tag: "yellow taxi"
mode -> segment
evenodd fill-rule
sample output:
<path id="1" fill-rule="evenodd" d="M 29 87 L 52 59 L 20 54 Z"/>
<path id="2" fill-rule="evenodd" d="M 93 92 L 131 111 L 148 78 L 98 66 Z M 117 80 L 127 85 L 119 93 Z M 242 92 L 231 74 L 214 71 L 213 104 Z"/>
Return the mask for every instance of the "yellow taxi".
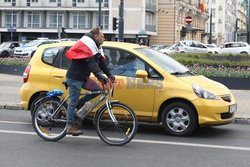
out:
<path id="1" fill-rule="evenodd" d="M 139 121 L 143 122 L 160 123 L 168 134 L 178 136 L 184 136 L 192 134 L 198 126 L 209 125 L 218 125 L 230 123 L 234 118 L 234 114 L 236 110 L 236 103 L 234 97 L 228 88 L 221 84 L 205 77 L 205 76 L 193 74 L 184 66 L 170 57 L 148 47 L 135 44 L 118 42 L 104 42 L 103 47 L 109 69 L 116 78 L 116 86 L 113 99 L 119 100 L 133 108 L 137 115 Z M 61 89 L 65 91 L 65 95 L 69 94 L 61 82 L 66 80 L 65 76 L 69 61 L 65 56 L 65 52 L 76 42 L 63 42 L 52 44 L 44 45 L 39 48 L 32 58 L 24 73 L 23 80 L 24 82 L 20 91 L 21 97 L 21 105 L 26 110 L 32 110 L 34 103 L 42 97 L 45 93 L 54 89 Z"/>

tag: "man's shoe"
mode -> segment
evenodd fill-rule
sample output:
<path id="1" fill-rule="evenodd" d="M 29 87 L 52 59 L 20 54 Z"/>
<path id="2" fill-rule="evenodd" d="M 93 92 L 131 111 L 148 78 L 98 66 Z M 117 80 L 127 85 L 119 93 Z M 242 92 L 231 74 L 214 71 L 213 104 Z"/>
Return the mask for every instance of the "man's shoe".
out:
<path id="1" fill-rule="evenodd" d="M 78 129 L 75 125 L 67 125 L 66 134 L 69 134 L 73 136 L 78 136 L 84 133 Z"/>

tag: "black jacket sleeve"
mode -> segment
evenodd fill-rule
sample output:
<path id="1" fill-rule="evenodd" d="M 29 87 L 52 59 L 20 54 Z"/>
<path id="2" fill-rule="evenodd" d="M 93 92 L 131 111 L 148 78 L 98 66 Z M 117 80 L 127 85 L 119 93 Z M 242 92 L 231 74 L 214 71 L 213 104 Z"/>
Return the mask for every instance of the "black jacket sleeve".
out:
<path id="1" fill-rule="evenodd" d="M 100 69 L 97 62 L 96 62 L 94 57 L 95 56 L 91 57 L 86 60 L 88 64 L 90 70 L 99 80 L 103 80 L 104 82 L 106 81 L 106 77 L 104 77 L 101 73 Z"/>
<path id="2" fill-rule="evenodd" d="M 109 70 L 106 63 L 106 59 L 105 61 L 101 56 L 99 59 L 99 66 L 104 73 L 109 77 L 113 76 L 112 75 Z"/>

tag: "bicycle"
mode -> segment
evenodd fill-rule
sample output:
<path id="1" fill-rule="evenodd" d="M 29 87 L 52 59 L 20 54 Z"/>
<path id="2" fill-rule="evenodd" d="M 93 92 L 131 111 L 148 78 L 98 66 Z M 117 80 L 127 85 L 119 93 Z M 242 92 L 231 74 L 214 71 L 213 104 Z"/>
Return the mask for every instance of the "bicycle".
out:
<path id="1" fill-rule="evenodd" d="M 95 103 L 93 103 L 89 109 L 82 115 L 81 120 L 85 119 L 90 112 L 97 106 L 102 102 L 105 101 L 94 113 L 94 117 L 93 121 L 96 127 L 97 133 L 101 140 L 106 143 L 110 145 L 119 146 L 124 145 L 131 141 L 134 137 L 137 131 L 138 125 L 137 117 L 132 109 L 128 106 L 122 103 L 117 100 L 112 101 L 108 98 L 113 95 L 114 89 L 113 83 L 111 89 L 103 87 L 100 91 L 90 92 L 81 93 L 81 95 L 94 94 L 101 94 Z M 61 90 L 53 90 L 48 92 L 46 96 L 37 101 L 35 105 L 34 110 L 32 117 L 32 123 L 36 133 L 43 139 L 47 141 L 58 141 L 66 136 L 66 127 L 67 119 L 66 115 L 68 95 L 66 98 L 59 98 L 65 93 Z M 77 113 L 83 110 L 85 106 L 83 106 L 75 112 Z M 67 87 L 65 82 L 62 83 L 65 85 Z"/>

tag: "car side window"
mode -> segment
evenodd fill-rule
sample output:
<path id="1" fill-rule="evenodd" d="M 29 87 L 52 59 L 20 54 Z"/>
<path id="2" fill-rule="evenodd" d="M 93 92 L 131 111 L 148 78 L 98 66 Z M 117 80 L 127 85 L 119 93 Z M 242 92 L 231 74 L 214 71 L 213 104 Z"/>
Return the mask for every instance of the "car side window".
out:
<path id="1" fill-rule="evenodd" d="M 200 48 L 208 48 L 206 46 L 200 43 L 196 43 L 197 47 Z"/>
<path id="2" fill-rule="evenodd" d="M 55 65 L 54 64 L 56 61 L 56 59 L 62 49 L 62 47 L 56 47 L 52 48 L 49 48 L 45 50 L 44 51 L 42 57 L 42 61 L 47 64 L 51 65 Z"/>
<path id="3" fill-rule="evenodd" d="M 107 59 L 107 64 L 110 71 L 113 75 L 118 75 L 132 77 L 136 77 L 136 71 L 139 70 L 144 70 L 148 72 L 150 78 L 150 76 L 154 78 L 160 77 L 157 72 L 142 60 L 140 59 L 135 55 L 131 53 L 121 50 L 106 48 L 104 48 L 104 52 L 108 60 Z"/>
<path id="4" fill-rule="evenodd" d="M 66 58 L 65 53 L 66 55 L 66 51 L 67 51 L 71 48 L 69 47 L 63 47 L 65 48 L 61 48 L 61 51 L 54 65 L 56 67 L 62 69 L 68 69 L 69 63 L 70 65 L 70 60 Z"/>

